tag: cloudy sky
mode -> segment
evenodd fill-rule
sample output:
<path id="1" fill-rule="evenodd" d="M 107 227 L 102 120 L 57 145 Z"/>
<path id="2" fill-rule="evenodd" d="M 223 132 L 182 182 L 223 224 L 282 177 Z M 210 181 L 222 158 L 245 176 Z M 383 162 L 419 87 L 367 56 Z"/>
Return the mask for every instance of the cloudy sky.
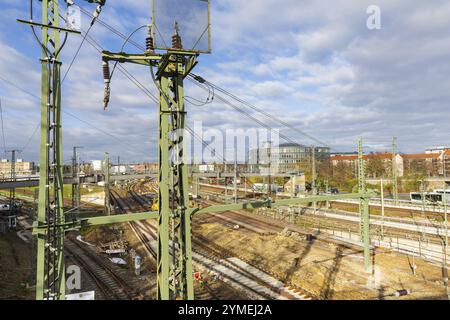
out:
<path id="1" fill-rule="evenodd" d="M 367 151 L 384 151 L 390 148 L 392 136 L 397 136 L 400 152 L 420 152 L 435 145 L 449 145 L 450 57 L 450 2 L 446 0 L 415 1 L 337 0 L 212 0 L 212 55 L 202 55 L 196 73 L 278 118 L 326 143 L 335 150 L 350 151 L 355 149 L 356 139 L 363 136 Z M 156 159 L 157 107 L 151 99 L 119 72 L 114 73 L 111 102 L 106 112 L 102 109 L 103 86 L 100 55 L 88 42 L 84 44 L 63 85 L 64 160 L 70 160 L 72 145 L 84 146 L 81 152 L 82 160 L 88 160 L 103 157 L 104 152 L 109 152 L 113 158 L 120 154 L 122 161 L 152 161 Z M 0 15 L 0 93 L 2 104 L 6 149 L 23 149 L 22 158 L 37 160 L 39 148 L 39 133 L 36 129 L 39 122 L 40 52 L 29 28 L 14 22 L 16 18 L 29 18 L 28 1 L 2 0 Z M 138 27 L 149 22 L 151 15 L 151 0 L 108 0 L 100 18 L 126 36 Z M 213 103 L 201 107 L 188 104 L 188 122 L 203 121 L 204 128 L 258 128 L 258 124 L 216 99 Z M 89 33 L 102 47 L 111 51 L 118 51 L 124 40 L 97 22 Z M 311 140 L 291 129 L 284 128 L 272 119 L 255 113 L 255 117 L 270 127 L 282 129 L 284 135 L 300 143 L 313 144 Z M 147 68 L 138 66 L 126 65 L 126 69 L 151 92 L 156 93 Z M 81 36 L 70 36 L 62 55 L 64 75 L 81 41 Z M 381 29 L 369 30 L 366 23 L 369 16 L 366 11 L 370 4 L 381 8 Z M 186 95 L 203 101 L 208 94 L 187 82 Z M 134 41 L 144 45 L 145 29 L 132 36 Z M 94 6 L 79 0 L 78 4 L 90 12 L 94 11 Z M 40 2 L 35 1 L 35 20 L 39 19 Z M 83 29 L 87 30 L 90 20 L 82 14 Z M 140 52 L 131 44 L 126 44 L 125 51 Z M 197 30 L 203 31 L 204 27 L 200 18 Z M 0 137 L 0 152 L 3 156 L 3 139 Z"/>

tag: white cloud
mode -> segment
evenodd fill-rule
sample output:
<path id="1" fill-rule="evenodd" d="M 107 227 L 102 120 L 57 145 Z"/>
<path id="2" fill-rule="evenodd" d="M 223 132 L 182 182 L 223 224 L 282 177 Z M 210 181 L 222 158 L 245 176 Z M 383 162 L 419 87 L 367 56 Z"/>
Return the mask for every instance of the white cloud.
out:
<path id="1" fill-rule="evenodd" d="M 223 0 L 212 4 L 213 55 L 202 56 L 195 72 L 279 118 L 339 148 L 354 148 L 357 136 L 363 136 L 372 147 L 389 146 L 392 134 L 399 136 L 400 149 L 407 151 L 419 151 L 433 144 L 450 144 L 443 132 L 449 132 L 448 116 L 450 55 L 450 4 L 443 0 L 428 2 L 394 1 L 378 1 L 382 14 L 382 30 L 370 31 L 366 28 L 366 8 L 372 1 L 337 0 L 332 2 L 323 0 Z M 113 78 L 111 104 L 107 111 L 102 110 L 103 88 L 99 53 L 85 43 L 64 85 L 63 107 L 100 129 L 119 137 L 126 142 L 120 142 L 65 114 L 65 151 L 69 153 L 72 144 L 86 145 L 85 155 L 99 158 L 106 150 L 136 161 L 146 156 L 156 159 L 156 135 L 157 117 L 155 104 L 118 71 Z M 7 6 L 0 14 L 5 28 L 0 29 L 0 74 L 39 96 L 40 80 L 39 51 L 27 28 L 19 25 L 12 27 L 14 18 L 27 16 L 21 4 L 8 0 Z M 7 122 L 8 135 L 15 144 L 25 144 L 39 119 L 39 105 L 17 89 L 0 82 Z M 126 35 L 150 19 L 149 1 L 128 1 L 109 2 L 100 17 Z M 259 126 L 216 99 L 213 103 L 200 108 L 188 104 L 188 121 L 203 120 L 206 126 L 217 128 Z M 118 50 L 124 42 L 102 26 L 96 24 L 90 34 L 107 49 Z M 152 92 L 156 93 L 147 68 L 127 65 L 127 69 Z M 63 74 L 80 43 L 81 37 L 71 37 L 63 53 Z M 186 82 L 186 94 L 201 100 L 207 96 L 205 92 Z M 284 133 L 306 143 L 311 143 L 290 129 Z M 145 30 L 132 38 L 144 46 Z M 36 135 L 30 156 L 36 158 L 38 148 Z M 280 126 L 272 119 L 257 116 L 270 126 Z M 140 52 L 128 43 L 126 50 Z M 19 122 L 21 114 L 26 116 L 26 122 Z M 91 11 L 95 6 L 85 5 Z"/>

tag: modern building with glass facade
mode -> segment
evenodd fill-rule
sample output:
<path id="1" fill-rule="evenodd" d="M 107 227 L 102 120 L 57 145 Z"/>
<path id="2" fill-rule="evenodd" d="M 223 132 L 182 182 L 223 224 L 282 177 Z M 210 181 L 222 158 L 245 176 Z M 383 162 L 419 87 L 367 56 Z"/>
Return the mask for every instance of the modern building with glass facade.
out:
<path id="1" fill-rule="evenodd" d="M 281 173 L 294 172 L 299 171 L 299 165 L 309 165 L 311 162 L 313 150 L 313 146 L 306 146 L 299 144 L 291 143 L 281 144 L 277 147 L 271 147 L 270 144 L 266 143 L 258 149 L 253 149 L 249 151 L 249 164 L 254 167 L 258 167 L 263 171 L 262 167 L 266 166 L 270 163 L 274 171 L 276 170 Z M 317 160 L 321 160 L 329 158 L 330 152 L 330 147 L 318 146 L 315 149 L 315 155 Z"/>

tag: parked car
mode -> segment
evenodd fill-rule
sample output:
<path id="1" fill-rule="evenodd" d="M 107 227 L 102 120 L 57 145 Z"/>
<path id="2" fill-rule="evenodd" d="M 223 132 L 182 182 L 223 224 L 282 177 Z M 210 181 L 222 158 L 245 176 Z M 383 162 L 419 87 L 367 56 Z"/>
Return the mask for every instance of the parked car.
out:
<path id="1" fill-rule="evenodd" d="M 336 188 L 331 188 L 330 192 L 331 190 L 331 194 L 339 194 L 339 190 Z"/>

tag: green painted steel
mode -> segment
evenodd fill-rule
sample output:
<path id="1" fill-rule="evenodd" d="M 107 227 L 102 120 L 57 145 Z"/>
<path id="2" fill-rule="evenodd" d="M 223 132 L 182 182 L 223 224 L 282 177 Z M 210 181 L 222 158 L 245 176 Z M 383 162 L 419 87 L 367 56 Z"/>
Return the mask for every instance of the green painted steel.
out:
<path id="1" fill-rule="evenodd" d="M 63 247 L 64 243 L 64 230 L 57 225 L 64 223 L 63 198 L 62 151 L 61 104 L 60 69 L 61 64 L 59 60 L 60 45 L 59 24 L 59 10 L 58 1 L 50 0 L 42 0 L 42 61 L 41 114 L 40 168 L 39 197 L 37 224 L 47 224 L 46 233 L 38 235 L 37 249 L 36 299 L 65 299 L 65 280 Z M 48 24 L 55 28 L 47 28 Z"/>
<path id="2" fill-rule="evenodd" d="M 104 166 L 104 174 L 105 178 L 104 185 L 105 199 L 104 203 L 105 211 L 105 215 L 109 216 L 111 215 L 110 196 L 110 168 L 109 153 L 105 153 Z M 119 173 L 120 171 L 120 165 L 119 167 Z"/>
<path id="3" fill-rule="evenodd" d="M 79 230 L 86 227 L 102 225 L 121 223 L 125 222 L 140 221 L 147 220 L 158 219 L 160 213 L 156 212 L 142 212 L 138 213 L 132 213 L 119 215 L 105 216 L 99 216 L 95 217 L 78 219 L 74 221 L 68 221 L 64 223 L 57 225 L 66 231 L 70 231 Z M 33 235 L 45 235 L 48 224 L 39 224 L 39 225 L 35 222 L 33 226 Z"/>
<path id="4" fill-rule="evenodd" d="M 291 198 L 279 200 L 274 200 L 270 199 L 257 201 L 247 202 L 235 204 L 221 205 L 216 205 L 210 206 L 203 208 L 190 208 L 189 211 L 191 214 L 204 213 L 214 213 L 237 210 L 242 210 L 264 208 L 270 208 L 300 204 L 340 200 L 350 199 L 354 199 L 369 198 L 375 195 L 374 193 L 366 192 L 364 193 L 341 194 L 337 195 L 325 195 L 313 196 L 301 198 Z"/>
<path id="5" fill-rule="evenodd" d="M 158 270 L 157 289 L 158 299 L 177 299 L 190 300 L 194 299 L 192 272 L 191 233 L 191 218 L 187 210 L 189 205 L 188 184 L 188 176 L 183 145 L 183 133 L 185 122 L 184 91 L 183 81 L 186 74 L 187 62 L 193 60 L 182 55 L 169 53 L 162 58 L 158 72 L 160 96 L 159 129 L 160 184 L 159 193 L 160 214 L 158 234 L 158 253 L 157 262 Z M 169 238 L 172 243 L 172 263 L 169 262 L 170 257 Z M 172 225 L 169 233 L 169 223 Z M 170 287 L 168 281 L 173 282 Z M 172 268 L 168 268 L 171 263 Z"/>
<path id="6" fill-rule="evenodd" d="M 364 261 L 365 271 L 369 272 L 371 267 L 370 252 L 370 234 L 369 225 L 370 221 L 369 212 L 369 197 L 360 197 L 360 215 L 361 219 L 360 228 L 360 233 L 361 239 L 363 243 L 364 253 Z M 367 192 L 365 174 L 365 161 L 363 157 L 363 144 L 362 139 L 359 139 L 358 144 L 358 181 L 359 193 L 366 194 Z"/>
<path id="7" fill-rule="evenodd" d="M 311 187 L 313 195 L 317 195 L 317 191 L 316 184 L 317 180 L 316 161 L 316 147 L 314 146 L 312 146 L 312 170 L 312 180 Z M 317 204 L 315 201 L 313 204 L 314 215 L 316 213 L 317 209 Z"/>
<path id="8" fill-rule="evenodd" d="M 392 191 L 393 195 L 394 203 L 397 207 L 398 203 L 398 172 L 396 160 L 397 150 L 397 138 L 393 136 L 392 147 L 392 175 Z"/>
<path id="9" fill-rule="evenodd" d="M 158 230 L 157 270 L 157 299 L 164 300 L 169 300 L 170 296 L 169 285 L 169 272 L 170 260 L 169 247 L 169 220 L 170 210 L 169 185 L 170 181 L 169 162 L 169 117 L 170 113 L 169 106 L 163 94 L 169 91 L 169 81 L 168 77 L 161 77 L 159 84 L 160 88 L 159 111 L 159 140 L 158 144 L 159 152 L 159 192 L 158 199 L 159 207 Z"/>
<path id="10" fill-rule="evenodd" d="M 42 50 L 41 61 L 41 117 L 39 170 L 40 174 L 39 185 L 38 210 L 37 219 L 34 223 L 34 231 L 37 235 L 36 297 L 39 300 L 65 300 L 65 273 L 64 256 L 65 218 L 63 204 L 63 179 L 62 136 L 61 87 L 60 71 L 61 67 L 60 54 L 62 47 L 60 40 L 60 33 L 64 32 L 66 38 L 69 33 L 79 33 L 59 26 L 60 17 L 59 0 L 42 0 L 42 23 L 37 23 L 32 21 L 18 20 L 29 25 L 33 28 L 37 27 L 42 28 L 42 35 L 40 40 L 34 30 L 33 32 Z"/>
<path id="11" fill-rule="evenodd" d="M 212 206 L 205 208 L 189 208 L 187 169 L 181 145 L 183 138 L 179 134 L 185 125 L 185 114 L 183 80 L 197 64 L 197 54 L 180 50 L 168 50 L 166 54 L 160 55 L 150 52 L 141 55 L 121 53 L 102 52 L 104 61 L 130 62 L 148 66 L 158 66 L 158 71 L 155 80 L 160 91 L 159 104 L 158 148 L 159 170 L 159 211 L 112 216 L 95 217 L 65 222 L 63 213 L 61 116 L 60 65 L 58 59 L 59 49 L 58 1 L 44 0 L 42 4 L 43 10 L 43 41 L 54 54 L 53 58 L 47 59 L 43 49 L 42 70 L 42 82 L 40 172 L 40 189 L 37 221 L 33 224 L 33 232 L 38 238 L 37 273 L 37 284 L 36 295 L 37 299 L 64 299 L 64 274 L 63 241 L 65 232 L 91 226 L 142 220 L 158 219 L 157 286 L 157 298 L 165 300 L 172 299 L 194 299 L 192 257 L 192 215 L 196 213 L 226 212 L 230 210 L 253 209 L 264 207 L 273 207 L 342 199 L 361 199 L 364 224 L 367 228 L 367 234 L 364 228 L 365 261 L 368 261 L 368 199 L 372 194 L 367 192 L 364 185 L 357 194 L 326 195 L 278 200 L 271 199 L 244 203 Z M 171 262 L 170 241 L 173 249 Z M 52 184 L 54 192 L 49 191 Z M 53 28 L 46 28 L 49 23 Z"/>

